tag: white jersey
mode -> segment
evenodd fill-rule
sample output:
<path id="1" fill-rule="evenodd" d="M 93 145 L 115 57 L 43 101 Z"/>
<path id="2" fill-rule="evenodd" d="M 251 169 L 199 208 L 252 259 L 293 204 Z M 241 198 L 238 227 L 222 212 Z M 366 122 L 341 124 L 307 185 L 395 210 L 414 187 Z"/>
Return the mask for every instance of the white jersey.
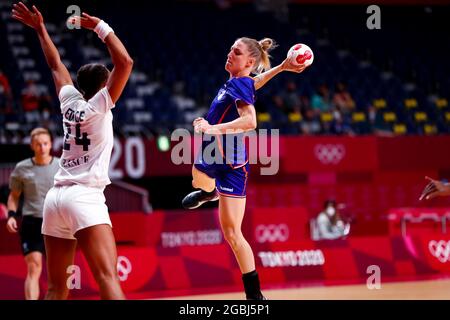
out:
<path id="1" fill-rule="evenodd" d="M 62 87 L 59 93 L 59 98 L 61 105 L 61 111 L 63 118 L 64 133 L 63 152 L 60 161 L 60 167 L 55 176 L 55 186 L 73 185 L 76 184 L 85 186 L 103 188 L 110 183 L 108 172 L 113 144 L 113 132 L 112 121 L 113 117 L 111 109 L 115 106 L 106 87 L 97 92 L 90 100 L 86 101 L 78 90 L 73 85 L 67 85 Z"/>

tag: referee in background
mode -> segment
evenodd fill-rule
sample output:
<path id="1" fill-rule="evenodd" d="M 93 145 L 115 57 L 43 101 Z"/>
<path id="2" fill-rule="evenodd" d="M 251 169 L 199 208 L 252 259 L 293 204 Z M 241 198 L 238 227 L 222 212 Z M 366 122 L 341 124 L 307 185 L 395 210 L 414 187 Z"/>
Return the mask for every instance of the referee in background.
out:
<path id="1" fill-rule="evenodd" d="M 47 129 L 41 128 L 37 128 L 31 131 L 31 148 L 35 155 L 18 163 L 11 174 L 9 186 L 10 190 L 7 203 L 8 214 L 8 218 L 6 226 L 9 232 L 15 233 L 19 232 L 21 243 L 22 252 L 24 256 L 27 267 L 27 274 L 24 287 L 25 291 L 25 298 L 28 300 L 35 300 L 39 299 L 39 280 L 42 269 L 42 259 L 45 249 L 43 238 L 41 231 L 44 199 L 48 191 L 54 184 L 54 177 L 59 167 L 59 159 L 50 155 L 52 144 L 52 138 L 50 133 Z M 22 193 L 24 194 L 22 213 L 22 221 L 19 231 L 17 220 L 17 212 L 19 205 L 19 200 Z"/>

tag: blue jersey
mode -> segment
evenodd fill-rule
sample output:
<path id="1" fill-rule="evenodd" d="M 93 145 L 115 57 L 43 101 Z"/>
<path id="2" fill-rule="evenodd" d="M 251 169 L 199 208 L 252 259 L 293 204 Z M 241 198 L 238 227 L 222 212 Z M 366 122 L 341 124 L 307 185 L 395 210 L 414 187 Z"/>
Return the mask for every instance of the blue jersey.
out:
<path id="1" fill-rule="evenodd" d="M 254 80 L 250 77 L 242 77 L 238 78 L 231 78 L 219 89 L 218 93 L 212 102 L 208 113 L 205 119 L 212 125 L 230 122 L 240 117 L 238 110 L 238 106 L 237 102 L 241 101 L 249 105 L 253 105 L 255 101 L 255 91 Z M 247 163 L 248 159 L 244 141 L 244 133 L 238 134 L 228 134 L 213 136 L 205 135 L 202 146 L 203 152 L 208 145 L 214 142 L 218 144 L 218 148 L 220 151 L 223 162 L 235 168 L 239 167 Z"/>

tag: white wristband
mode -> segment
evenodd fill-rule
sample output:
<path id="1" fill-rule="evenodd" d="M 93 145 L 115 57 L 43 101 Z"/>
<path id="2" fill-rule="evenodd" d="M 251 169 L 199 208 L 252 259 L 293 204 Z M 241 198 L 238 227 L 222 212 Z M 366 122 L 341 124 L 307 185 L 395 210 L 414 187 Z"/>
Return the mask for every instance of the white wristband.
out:
<path id="1" fill-rule="evenodd" d="M 102 19 L 96 26 L 94 29 L 100 39 L 104 42 L 105 42 L 105 39 L 110 32 L 114 32 L 112 28 L 105 22 Z"/>

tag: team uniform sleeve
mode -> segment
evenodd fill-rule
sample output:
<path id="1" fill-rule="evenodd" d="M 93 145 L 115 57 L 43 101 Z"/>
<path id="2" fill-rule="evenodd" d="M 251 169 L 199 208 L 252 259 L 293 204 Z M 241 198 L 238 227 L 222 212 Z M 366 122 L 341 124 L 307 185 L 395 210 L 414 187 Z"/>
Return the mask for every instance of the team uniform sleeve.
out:
<path id="1" fill-rule="evenodd" d="M 64 110 L 64 107 L 69 104 L 75 101 L 79 100 L 83 100 L 83 97 L 81 93 L 72 85 L 64 85 L 60 90 L 59 95 L 58 95 L 61 106 L 61 110 Z"/>
<path id="2" fill-rule="evenodd" d="M 105 113 L 111 109 L 115 106 L 112 100 L 108 90 L 107 87 L 105 87 L 99 91 L 89 100 L 89 104 L 90 104 L 94 107 L 97 112 L 101 113 Z"/>
<path id="3" fill-rule="evenodd" d="M 16 166 L 12 173 L 11 173 L 9 181 L 9 186 L 10 190 L 21 192 L 23 191 L 23 180 L 21 176 L 21 169 Z"/>
<path id="4" fill-rule="evenodd" d="M 240 78 L 234 78 L 229 82 L 229 86 L 227 92 L 228 95 L 231 96 L 237 107 L 237 101 L 241 101 L 247 104 L 253 105 L 255 102 L 255 94 L 254 79 L 247 77 Z"/>

